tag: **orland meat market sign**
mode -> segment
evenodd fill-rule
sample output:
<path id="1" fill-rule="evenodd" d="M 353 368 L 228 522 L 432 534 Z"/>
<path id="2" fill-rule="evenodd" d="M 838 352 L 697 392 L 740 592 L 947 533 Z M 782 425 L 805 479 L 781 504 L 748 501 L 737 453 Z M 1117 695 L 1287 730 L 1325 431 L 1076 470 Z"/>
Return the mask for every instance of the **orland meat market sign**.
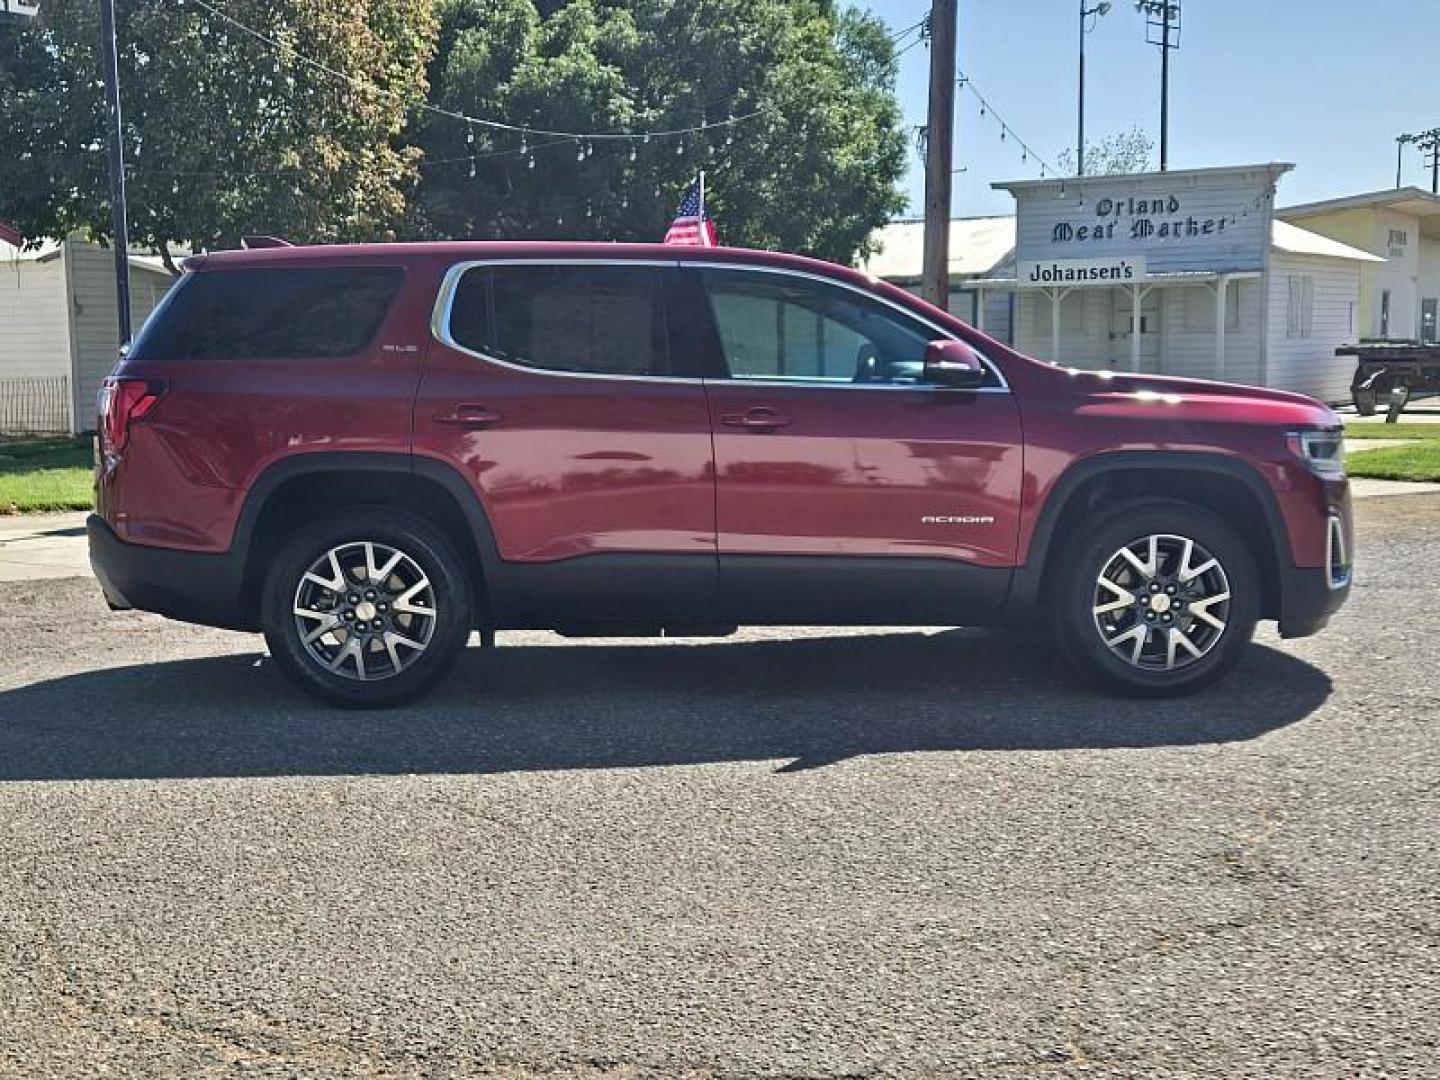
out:
<path id="1" fill-rule="evenodd" d="M 1183 202 L 1178 196 L 1172 194 L 1167 197 L 1144 198 L 1140 197 L 1101 198 L 1095 204 L 1095 218 L 1088 222 L 1059 221 L 1052 227 L 1051 244 L 1082 244 L 1114 239 L 1118 227 L 1122 237 L 1134 241 L 1157 239 L 1191 239 L 1223 232 L 1233 216 L 1222 213 L 1199 217 L 1192 214 L 1182 214 Z"/>
<path id="2" fill-rule="evenodd" d="M 1022 265 L 1032 271 L 1055 263 L 1063 270 L 1072 261 L 1105 268 L 1129 259 L 1149 275 L 1184 272 L 1212 273 L 1263 269 L 1269 244 L 1274 186 L 1288 165 L 1260 165 L 995 184 L 1015 194 L 1017 221 L 1017 280 L 1028 285 L 1072 284 L 1081 282 L 1027 280 Z M 1137 279 L 1115 278 L 1113 284 Z M 1110 279 L 1096 279 L 1095 283 L 1112 283 Z"/>

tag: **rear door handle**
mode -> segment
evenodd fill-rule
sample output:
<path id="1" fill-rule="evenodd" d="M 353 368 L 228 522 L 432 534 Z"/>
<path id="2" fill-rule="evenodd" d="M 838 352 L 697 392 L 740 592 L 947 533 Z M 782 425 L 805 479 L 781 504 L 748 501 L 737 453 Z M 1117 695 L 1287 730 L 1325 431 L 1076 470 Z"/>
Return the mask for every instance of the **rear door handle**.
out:
<path id="1" fill-rule="evenodd" d="M 501 419 L 500 414 L 481 404 L 457 404 L 451 411 L 434 414 L 434 422 L 469 427 L 485 427 L 496 423 Z"/>
<path id="2" fill-rule="evenodd" d="M 745 414 L 722 414 L 721 423 L 726 426 L 740 428 L 761 433 L 775 430 L 791 423 L 788 417 L 772 409 L 762 407 L 750 408 Z"/>

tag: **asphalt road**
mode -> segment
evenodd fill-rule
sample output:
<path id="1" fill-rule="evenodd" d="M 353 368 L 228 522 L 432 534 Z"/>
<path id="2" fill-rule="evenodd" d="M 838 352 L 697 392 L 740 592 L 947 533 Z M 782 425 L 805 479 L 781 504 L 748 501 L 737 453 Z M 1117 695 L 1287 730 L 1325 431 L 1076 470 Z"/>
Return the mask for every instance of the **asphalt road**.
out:
<path id="1" fill-rule="evenodd" d="M 1440 495 L 1362 502 L 1359 581 L 1350 605 L 1322 637 L 1283 644 L 1268 630 L 1231 680 L 1199 699 L 1159 705 L 1109 700 L 1074 686 L 1042 644 L 974 633 L 766 631 L 715 644 L 581 644 L 541 635 L 508 635 L 494 653 L 473 650 L 445 691 L 418 708 L 378 716 L 329 713 L 296 696 L 258 653 L 259 640 L 107 611 L 86 579 L 0 585 L 0 1076 L 156 1076 L 843 1077 L 893 1076 L 1435 1076 L 1440 1073 L 1440 635 Z"/>

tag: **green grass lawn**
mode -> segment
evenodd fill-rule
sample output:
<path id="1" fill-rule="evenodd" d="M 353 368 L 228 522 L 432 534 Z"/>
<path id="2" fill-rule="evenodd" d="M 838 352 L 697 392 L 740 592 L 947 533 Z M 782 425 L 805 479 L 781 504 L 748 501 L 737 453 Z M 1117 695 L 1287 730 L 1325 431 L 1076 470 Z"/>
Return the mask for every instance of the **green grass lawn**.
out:
<path id="1" fill-rule="evenodd" d="M 1382 440 L 1411 439 L 1440 440 L 1440 424 L 1409 423 L 1398 422 L 1394 425 L 1378 423 L 1351 424 L 1345 427 L 1346 439 Z"/>
<path id="2" fill-rule="evenodd" d="M 0 439 L 0 514 L 33 511 L 89 509 L 93 504 L 91 439 L 87 437 L 13 440 Z"/>
<path id="3" fill-rule="evenodd" d="M 1411 445 L 1370 449 L 1347 455 L 1347 472 L 1353 477 L 1372 479 L 1440 482 L 1440 424 L 1399 423 L 1393 424 L 1351 424 L 1346 429 L 1346 438 L 1352 440 L 1418 440 Z"/>
<path id="4" fill-rule="evenodd" d="M 1347 457 L 1347 470 L 1350 476 L 1373 479 L 1440 482 L 1440 438 L 1431 438 L 1411 445 L 1379 448 L 1352 454 Z"/>

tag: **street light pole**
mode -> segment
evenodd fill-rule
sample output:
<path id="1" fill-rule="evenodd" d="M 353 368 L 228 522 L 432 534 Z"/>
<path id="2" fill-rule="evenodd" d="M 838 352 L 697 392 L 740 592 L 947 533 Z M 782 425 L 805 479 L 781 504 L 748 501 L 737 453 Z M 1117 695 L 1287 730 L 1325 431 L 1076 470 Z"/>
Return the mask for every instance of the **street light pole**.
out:
<path id="1" fill-rule="evenodd" d="M 121 105 L 119 94 L 117 49 L 113 0 L 100 0 L 101 22 L 109 160 L 109 175 L 115 267 L 119 344 L 122 348 L 130 342 L 131 326 L 127 223 Z"/>
<path id="2" fill-rule="evenodd" d="M 1085 176 L 1085 38 L 1087 31 L 1086 19 L 1093 15 L 1097 18 L 1106 14 L 1112 5 L 1107 0 L 1103 0 L 1092 8 L 1087 8 L 1084 0 L 1080 0 L 1079 7 L 1078 119 L 1077 144 L 1076 159 L 1078 176 Z"/>
<path id="3" fill-rule="evenodd" d="M 1168 107 L 1169 55 L 1171 50 L 1179 48 L 1180 16 L 1180 0 L 1135 0 L 1135 9 L 1146 16 L 1147 43 L 1160 46 L 1162 61 L 1161 65 L 1160 138 L 1159 170 L 1164 172 L 1168 166 Z"/>
<path id="4" fill-rule="evenodd" d="M 1171 9 L 1169 0 L 1162 0 L 1163 9 L 1162 58 L 1161 111 L 1159 170 L 1164 172 L 1168 166 L 1168 91 L 1169 44 Z"/>

